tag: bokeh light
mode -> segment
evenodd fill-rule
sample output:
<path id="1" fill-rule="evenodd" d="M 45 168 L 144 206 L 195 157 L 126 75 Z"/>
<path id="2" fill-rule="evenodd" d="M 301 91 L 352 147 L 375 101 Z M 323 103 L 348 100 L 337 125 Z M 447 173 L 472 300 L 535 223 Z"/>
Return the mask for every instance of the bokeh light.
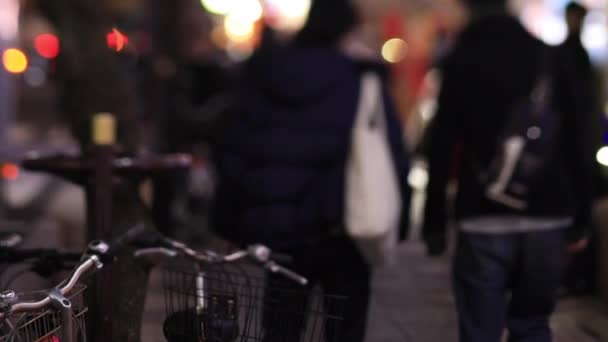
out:
<path id="1" fill-rule="evenodd" d="M 212 14 L 228 16 L 229 15 L 233 16 L 245 21 L 257 21 L 263 16 L 263 9 L 259 0 L 201 0 L 203 7 Z"/>
<path id="2" fill-rule="evenodd" d="M 117 52 L 121 52 L 125 47 L 128 43 L 129 41 L 128 37 L 118 30 L 114 28 L 113 27 L 112 32 L 111 32 L 106 35 L 106 43 L 109 48 L 116 51 Z"/>
<path id="3" fill-rule="evenodd" d="M 391 63 L 397 63 L 402 61 L 406 57 L 408 50 L 408 45 L 403 39 L 399 38 L 394 38 L 387 40 L 384 44 L 382 48 L 382 55 L 385 60 Z"/>
<path id="4" fill-rule="evenodd" d="M 3 65 L 6 70 L 11 73 L 17 74 L 25 72 L 28 66 L 28 59 L 24 52 L 18 49 L 14 48 L 10 48 L 5 50 L 2 56 Z"/>
<path id="5" fill-rule="evenodd" d="M 47 78 L 45 71 L 41 68 L 33 65 L 28 68 L 24 75 L 24 80 L 26 84 L 33 88 L 41 87 L 46 82 Z"/>
<path id="6" fill-rule="evenodd" d="M 56 35 L 49 33 L 45 33 L 39 35 L 35 37 L 34 42 L 34 47 L 38 54 L 44 58 L 51 59 L 55 58 L 59 55 L 60 49 L 60 45 L 58 37 Z"/>
<path id="7" fill-rule="evenodd" d="M 263 8 L 258 0 L 233 0 L 234 7 L 229 11 L 228 15 L 240 21 L 247 22 L 254 22 L 262 18 L 263 14 Z"/>
<path id="8" fill-rule="evenodd" d="M 416 162 L 412 167 L 409 172 L 407 180 L 409 185 L 413 188 L 419 190 L 423 190 L 427 186 L 429 177 L 427 167 L 424 163 L 420 162 Z"/>
<path id="9" fill-rule="evenodd" d="M 242 19 L 237 16 L 230 15 L 225 18 L 224 23 L 224 27 L 225 33 L 228 39 L 234 42 L 245 42 L 252 38 L 254 34 L 255 30 L 255 22 L 244 20 L 240 20 Z"/>
<path id="10" fill-rule="evenodd" d="M 608 146 L 603 146 L 605 147 L 600 148 L 596 155 L 597 162 L 602 165 L 604 166 L 608 166 Z"/>
<path id="11" fill-rule="evenodd" d="M 229 13 L 234 6 L 234 0 L 202 0 L 201 2 L 204 8 L 211 13 L 219 15 L 225 15 Z"/>
<path id="12" fill-rule="evenodd" d="M 290 31 L 294 31 L 299 29 L 303 26 L 307 19 L 311 4 L 311 0 L 266 0 L 265 3 L 270 13 L 270 20 L 269 24 L 276 29 Z"/>
<path id="13" fill-rule="evenodd" d="M 16 180 L 19 176 L 20 171 L 18 166 L 14 164 L 10 163 L 6 163 L 2 165 L 1 170 L 2 178 L 8 180 Z"/>

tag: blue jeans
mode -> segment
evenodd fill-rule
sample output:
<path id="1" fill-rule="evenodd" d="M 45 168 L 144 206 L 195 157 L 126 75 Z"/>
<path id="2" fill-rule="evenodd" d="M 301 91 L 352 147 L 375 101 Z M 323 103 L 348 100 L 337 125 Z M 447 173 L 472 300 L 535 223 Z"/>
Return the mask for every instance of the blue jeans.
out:
<path id="1" fill-rule="evenodd" d="M 460 342 L 499 342 L 506 326 L 509 333 L 509 342 L 551 342 L 552 336 L 549 324 L 549 319 L 556 305 L 558 288 L 560 283 L 564 246 L 564 232 L 562 229 L 542 232 L 496 235 L 468 233 L 460 232 L 454 268 L 454 286 L 459 317 Z"/>

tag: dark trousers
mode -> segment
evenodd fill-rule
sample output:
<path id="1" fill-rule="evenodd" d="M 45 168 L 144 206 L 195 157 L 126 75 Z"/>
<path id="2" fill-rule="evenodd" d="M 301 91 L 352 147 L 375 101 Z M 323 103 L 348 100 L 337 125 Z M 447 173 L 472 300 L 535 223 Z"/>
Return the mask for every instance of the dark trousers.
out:
<path id="1" fill-rule="evenodd" d="M 454 284 L 459 318 L 460 342 L 499 342 L 506 326 L 510 342 L 551 342 L 552 336 L 549 324 L 549 319 L 555 307 L 561 274 L 564 246 L 564 233 L 560 230 L 542 232 L 497 235 L 465 233 L 460 233 L 454 268 Z"/>
<path id="2" fill-rule="evenodd" d="M 297 251 L 294 255 L 294 262 L 290 267 L 310 280 L 310 285 L 305 288 L 299 288 L 287 283 L 280 275 L 269 275 L 265 298 L 266 308 L 264 315 L 264 328 L 266 332 L 264 342 L 315 342 L 324 340 L 328 342 L 362 342 L 365 337 L 370 291 L 370 269 L 352 242 L 344 238 L 334 238 L 323 241 L 320 245 L 305 250 Z M 326 298 L 321 298 L 315 288 L 318 284 Z"/>

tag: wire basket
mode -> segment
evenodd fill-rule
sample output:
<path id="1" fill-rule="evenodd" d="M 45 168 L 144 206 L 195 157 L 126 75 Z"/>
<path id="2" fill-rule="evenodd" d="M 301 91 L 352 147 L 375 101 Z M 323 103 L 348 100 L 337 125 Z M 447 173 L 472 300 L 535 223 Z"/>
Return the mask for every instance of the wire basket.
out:
<path id="1" fill-rule="evenodd" d="M 204 273 L 194 266 L 174 265 L 166 266 L 163 276 L 163 284 L 167 317 L 163 326 L 163 331 L 168 342 L 296 342 L 339 341 L 340 327 L 344 313 L 345 297 L 324 295 L 319 290 L 298 285 L 277 275 L 267 275 L 252 266 L 244 265 L 205 266 Z"/>
<path id="2" fill-rule="evenodd" d="M 61 342 L 62 330 L 64 324 L 61 312 L 52 308 L 40 312 L 28 313 L 21 313 L 8 316 L 7 318 L 0 322 L 0 342 Z M 82 342 L 86 341 L 86 333 L 84 320 L 87 309 L 84 304 L 83 293 L 86 288 L 84 285 L 78 285 L 69 299 L 72 305 L 72 317 L 74 330 L 73 334 L 78 342 Z M 46 293 L 32 293 L 19 295 L 20 300 L 35 300 L 40 299 L 40 296 L 46 296 Z"/>

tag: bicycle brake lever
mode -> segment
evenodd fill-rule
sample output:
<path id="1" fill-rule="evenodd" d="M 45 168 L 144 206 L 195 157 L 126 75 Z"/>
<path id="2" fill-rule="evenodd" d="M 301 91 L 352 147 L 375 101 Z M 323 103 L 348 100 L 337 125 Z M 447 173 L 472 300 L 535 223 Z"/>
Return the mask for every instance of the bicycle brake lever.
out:
<path id="1" fill-rule="evenodd" d="M 280 265 L 273 261 L 269 261 L 264 265 L 269 271 L 273 273 L 280 274 L 297 283 L 303 286 L 308 285 L 308 279 Z"/>

